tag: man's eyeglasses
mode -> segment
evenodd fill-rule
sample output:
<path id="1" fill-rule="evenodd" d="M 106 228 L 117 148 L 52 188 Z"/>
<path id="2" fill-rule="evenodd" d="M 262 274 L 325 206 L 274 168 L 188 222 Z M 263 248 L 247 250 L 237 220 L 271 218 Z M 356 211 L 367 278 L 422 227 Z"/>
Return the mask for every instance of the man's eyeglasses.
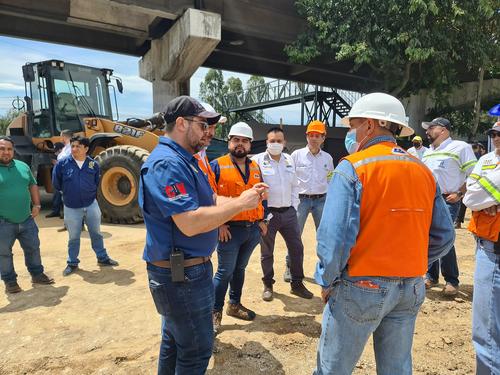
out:
<path id="1" fill-rule="evenodd" d="M 183 119 L 185 119 L 190 122 L 193 122 L 199 124 L 202 130 L 204 131 L 208 130 L 209 125 L 210 126 L 206 121 L 202 121 L 196 120 L 192 118 L 188 118 L 186 117 Z"/>
<path id="2" fill-rule="evenodd" d="M 492 139 L 494 139 L 496 137 L 500 137 L 500 132 L 494 131 L 493 131 L 489 133 L 489 137 Z"/>

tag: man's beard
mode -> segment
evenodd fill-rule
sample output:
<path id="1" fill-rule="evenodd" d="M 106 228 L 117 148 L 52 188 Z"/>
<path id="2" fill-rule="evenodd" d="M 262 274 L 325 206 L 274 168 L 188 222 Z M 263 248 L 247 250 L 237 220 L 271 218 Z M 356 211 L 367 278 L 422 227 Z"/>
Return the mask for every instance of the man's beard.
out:
<path id="1" fill-rule="evenodd" d="M 9 158 L 5 159 L 4 158 L 0 158 L 0 163 L 5 165 L 9 165 L 12 162 L 13 158 Z"/>
<path id="2" fill-rule="evenodd" d="M 233 157 L 238 158 L 243 158 L 247 156 L 249 152 L 244 149 L 240 148 L 236 148 L 232 150 L 230 150 L 230 153 Z"/>
<path id="3" fill-rule="evenodd" d="M 205 145 L 205 144 L 202 140 L 203 137 L 196 139 L 197 138 L 195 133 L 193 132 L 191 128 L 189 128 L 186 134 L 186 137 L 187 143 L 194 153 L 197 153 L 202 150 Z"/>

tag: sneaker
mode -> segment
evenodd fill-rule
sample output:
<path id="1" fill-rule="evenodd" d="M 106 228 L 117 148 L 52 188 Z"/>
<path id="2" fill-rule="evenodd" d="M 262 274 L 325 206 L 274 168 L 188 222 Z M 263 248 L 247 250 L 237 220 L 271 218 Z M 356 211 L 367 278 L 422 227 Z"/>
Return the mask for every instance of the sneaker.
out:
<path id="1" fill-rule="evenodd" d="M 63 276 L 67 276 L 75 272 L 78 268 L 78 266 L 68 265 L 67 265 L 63 272 Z"/>
<path id="2" fill-rule="evenodd" d="M 48 277 L 46 274 L 42 273 L 35 276 L 32 276 L 32 283 L 35 284 L 42 284 L 47 285 L 52 284 L 55 282 L 53 278 Z"/>
<path id="3" fill-rule="evenodd" d="M 22 291 L 22 290 L 17 281 L 14 281 L 10 282 L 5 282 L 5 292 L 11 294 L 18 293 Z"/>
<path id="4" fill-rule="evenodd" d="M 62 232 L 67 231 L 67 230 L 66 226 L 62 226 L 64 227 L 57 229 L 57 232 Z"/>
<path id="5" fill-rule="evenodd" d="M 429 289 L 438 285 L 438 282 L 434 281 L 431 280 L 426 278 L 425 281 L 425 288 L 428 289 Z"/>
<path id="6" fill-rule="evenodd" d="M 248 321 L 251 321 L 255 319 L 256 315 L 254 311 L 248 309 L 241 304 L 233 304 L 229 303 L 226 310 L 226 314 L 229 316 Z"/>
<path id="7" fill-rule="evenodd" d="M 222 315 L 222 311 L 213 311 L 213 329 L 214 335 L 217 335 L 219 333 L 221 326 Z"/>
<path id="8" fill-rule="evenodd" d="M 44 216 L 47 218 L 51 218 L 58 217 L 60 216 L 60 214 L 56 212 L 52 212 Z"/>
<path id="9" fill-rule="evenodd" d="M 264 289 L 262 296 L 262 299 L 265 301 L 272 301 L 273 299 L 273 288 L 271 287 L 265 286 Z"/>
<path id="10" fill-rule="evenodd" d="M 312 299 L 313 295 L 305 286 L 302 281 L 298 282 L 292 282 L 291 285 L 291 294 L 293 294 L 306 299 Z"/>
<path id="11" fill-rule="evenodd" d="M 98 265 L 103 266 L 118 266 L 119 264 L 118 262 L 110 258 L 107 259 L 102 261 L 98 260 Z"/>
<path id="12" fill-rule="evenodd" d="M 291 274 L 289 266 L 287 265 L 285 269 L 285 271 L 283 276 L 284 282 L 288 282 L 287 283 L 291 282 Z"/>
<path id="13" fill-rule="evenodd" d="M 457 286 L 452 285 L 452 284 L 447 282 L 442 291 L 446 296 L 454 296 L 458 294 L 459 287 Z"/>

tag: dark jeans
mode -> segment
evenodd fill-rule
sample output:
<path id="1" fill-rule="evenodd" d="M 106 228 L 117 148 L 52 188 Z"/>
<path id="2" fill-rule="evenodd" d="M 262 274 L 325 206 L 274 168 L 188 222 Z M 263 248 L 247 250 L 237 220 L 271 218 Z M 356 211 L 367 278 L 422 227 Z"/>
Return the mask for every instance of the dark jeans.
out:
<path id="1" fill-rule="evenodd" d="M 260 241 L 260 230 L 258 224 L 254 223 L 251 227 L 230 226 L 229 228 L 232 238 L 226 242 L 219 242 L 217 249 L 218 259 L 218 268 L 213 280 L 215 292 L 215 298 L 214 311 L 220 311 L 223 309 L 224 301 L 229 283 L 230 289 L 229 296 L 231 304 L 240 304 L 245 275 L 245 270 L 254 249 Z"/>
<path id="2" fill-rule="evenodd" d="M 30 216 L 27 220 L 19 224 L 13 224 L 0 218 L 0 271 L 1 279 L 6 282 L 12 282 L 17 280 L 17 275 L 14 268 L 12 246 L 17 238 L 24 253 L 25 264 L 32 277 L 43 273 L 44 269 L 41 262 L 40 249 L 40 243 L 38 234 L 39 230 L 33 218 Z"/>
<path id="3" fill-rule="evenodd" d="M 158 312 L 162 315 L 162 339 L 160 347 L 158 370 L 159 375 L 204 375 L 212 354 L 213 340 L 213 332 L 212 315 L 214 299 L 214 291 L 212 281 L 212 265 L 210 261 L 202 264 L 185 268 L 185 282 L 172 282 L 170 269 L 162 268 L 148 263 L 147 268 L 150 290 Z"/>
<path id="4" fill-rule="evenodd" d="M 261 265 L 263 272 L 263 281 L 266 286 L 271 286 L 274 282 L 274 270 L 273 266 L 274 258 L 274 250 L 276 234 L 279 232 L 285 241 L 287 247 L 290 260 L 290 270 L 292 282 L 297 281 L 302 281 L 304 277 L 303 266 L 303 256 L 304 250 L 301 238 L 299 226 L 297 218 L 297 214 L 294 208 L 292 206 L 284 212 L 279 212 L 271 211 L 273 216 L 269 223 L 267 234 L 261 238 Z"/>
<path id="5" fill-rule="evenodd" d="M 437 282 L 439 279 L 439 266 L 441 263 L 441 272 L 446 282 L 450 283 L 454 286 L 459 286 L 459 270 L 456 256 L 455 247 L 453 246 L 449 252 L 442 258 L 434 262 L 429 266 L 426 277 L 433 282 Z M 460 207 L 461 201 L 452 204 L 446 203 L 450 213 L 452 221 L 454 222 L 457 216 Z"/>
<path id="6" fill-rule="evenodd" d="M 53 194 L 52 201 L 52 213 L 54 213 L 58 215 L 60 215 L 62 207 L 62 195 L 60 191 L 56 190 L 55 190 Z"/>

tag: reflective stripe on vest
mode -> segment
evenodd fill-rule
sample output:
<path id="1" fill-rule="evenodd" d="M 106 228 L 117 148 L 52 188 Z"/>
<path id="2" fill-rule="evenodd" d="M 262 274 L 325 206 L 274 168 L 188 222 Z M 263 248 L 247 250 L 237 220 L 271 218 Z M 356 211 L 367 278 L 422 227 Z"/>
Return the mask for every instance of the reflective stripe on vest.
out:
<path id="1" fill-rule="evenodd" d="M 238 168 L 234 164 L 229 154 L 228 154 L 216 159 L 220 169 L 219 179 L 217 182 L 217 194 L 222 196 L 231 197 L 238 197 L 242 192 L 251 188 L 256 184 L 261 182 L 261 175 L 259 165 L 253 160 L 249 165 L 249 176 L 246 185 Z M 250 221 L 252 222 L 262 220 L 264 216 L 264 210 L 261 202 L 258 207 L 252 210 L 242 212 L 232 218 L 231 221 Z"/>
<path id="2" fill-rule="evenodd" d="M 394 143 L 382 142 L 345 158 L 352 164 L 363 187 L 360 208 L 360 226 L 358 235 L 348 261 L 348 272 L 350 276 L 416 277 L 424 274 L 427 269 L 427 261 L 429 234 L 436 191 L 435 179 L 430 171 L 420 160 L 408 154 Z"/>
<path id="3" fill-rule="evenodd" d="M 482 176 L 475 174 L 471 174 L 470 177 L 478 182 L 483 189 L 494 199 L 500 204 L 500 191 L 496 185 L 486 176 Z"/>

